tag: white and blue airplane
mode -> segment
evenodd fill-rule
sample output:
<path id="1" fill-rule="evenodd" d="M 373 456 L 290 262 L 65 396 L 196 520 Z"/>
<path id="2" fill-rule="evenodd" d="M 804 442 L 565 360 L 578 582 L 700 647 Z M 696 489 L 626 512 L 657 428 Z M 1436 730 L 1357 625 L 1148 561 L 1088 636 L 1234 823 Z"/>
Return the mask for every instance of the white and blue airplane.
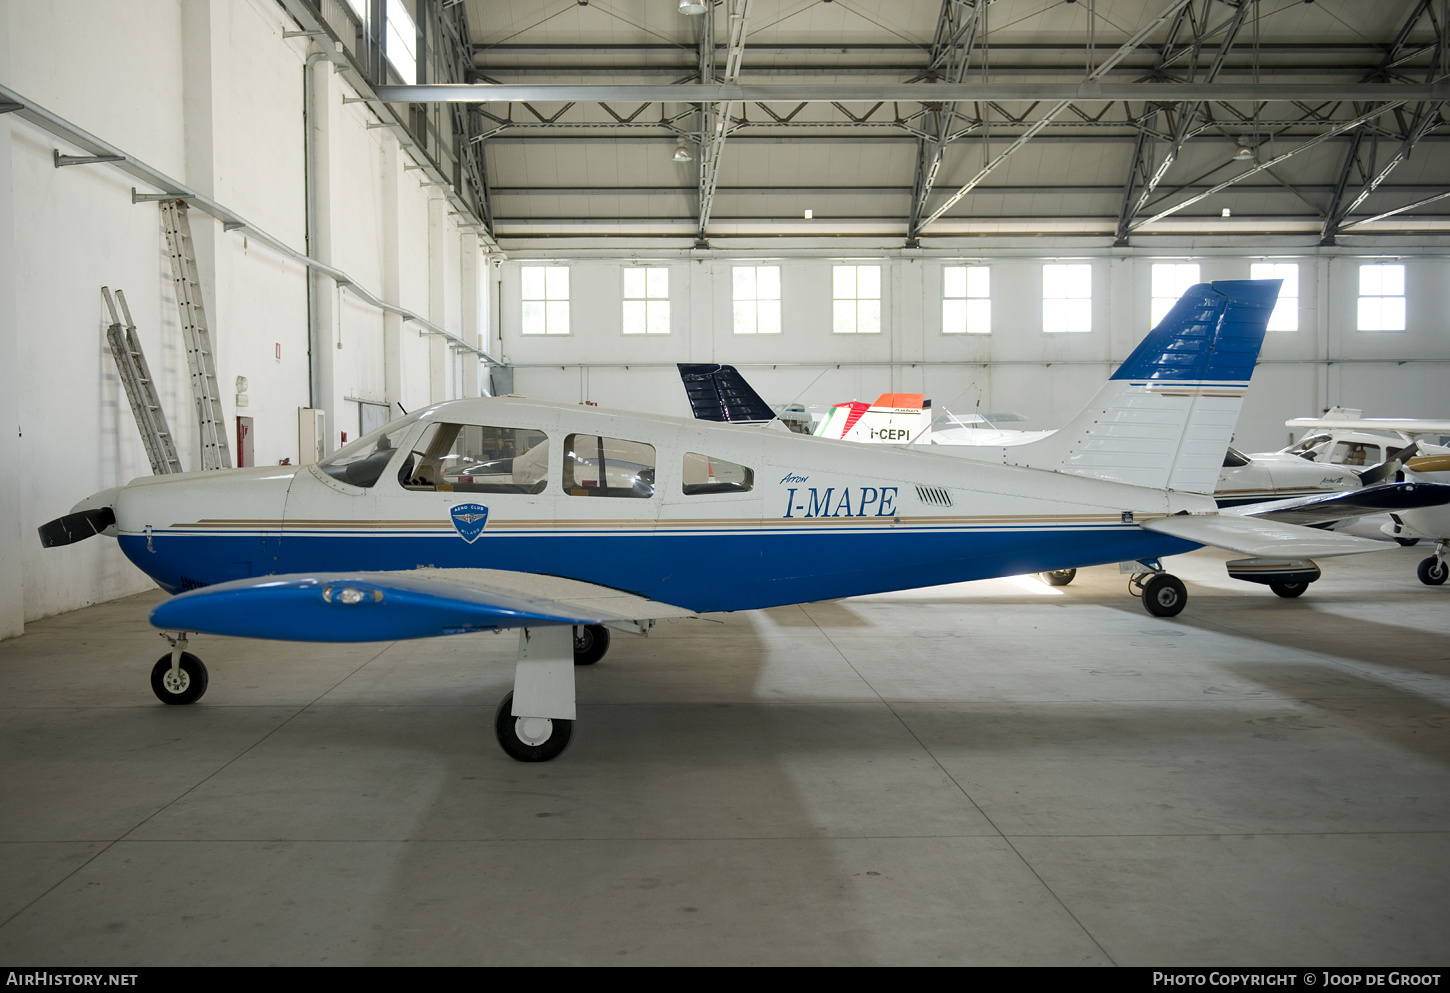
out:
<path id="1" fill-rule="evenodd" d="M 602 658 L 612 629 L 644 634 L 657 619 L 757 608 L 1103 563 L 1140 561 L 1139 590 L 1151 614 L 1175 616 L 1187 602 L 1184 584 L 1158 564 L 1161 557 L 1212 544 L 1275 562 L 1354 553 L 1383 546 L 1380 542 L 1218 511 L 1212 494 L 1278 291 L 1278 281 L 1228 281 L 1194 286 L 1147 336 L 1089 406 L 1069 426 L 1032 445 L 1003 448 L 994 463 L 968 461 L 923 448 L 885 449 L 779 431 L 514 398 L 462 399 L 435 404 L 378 429 L 313 465 L 151 476 L 96 494 L 39 530 L 45 545 L 63 545 L 98 533 L 116 537 L 127 557 L 174 597 L 153 609 L 151 624 L 177 636 L 152 671 L 152 688 L 164 703 L 191 704 L 207 689 L 207 670 L 186 648 L 189 632 L 304 641 L 365 642 L 514 628 L 520 631 L 514 688 L 497 709 L 495 728 L 504 751 L 523 762 L 553 759 L 568 743 L 576 716 L 574 666 Z"/>

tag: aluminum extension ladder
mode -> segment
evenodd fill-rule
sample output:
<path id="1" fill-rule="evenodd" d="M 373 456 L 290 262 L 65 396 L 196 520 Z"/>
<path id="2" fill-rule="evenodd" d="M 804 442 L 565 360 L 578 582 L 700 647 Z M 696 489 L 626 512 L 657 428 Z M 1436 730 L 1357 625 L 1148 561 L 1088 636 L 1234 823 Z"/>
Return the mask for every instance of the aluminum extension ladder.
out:
<path id="1" fill-rule="evenodd" d="M 114 302 L 108 287 L 102 287 L 103 297 L 112 319 L 106 335 L 145 447 L 154 475 L 183 472 L 158 393 L 143 352 L 122 291 L 117 289 Z M 121 309 L 118 316 L 117 301 Z"/>
<path id="2" fill-rule="evenodd" d="M 202 469 L 226 468 L 232 465 L 209 332 L 200 289 L 198 269 L 185 201 L 180 199 L 160 200 L 184 341 L 186 348 L 202 441 Z"/>

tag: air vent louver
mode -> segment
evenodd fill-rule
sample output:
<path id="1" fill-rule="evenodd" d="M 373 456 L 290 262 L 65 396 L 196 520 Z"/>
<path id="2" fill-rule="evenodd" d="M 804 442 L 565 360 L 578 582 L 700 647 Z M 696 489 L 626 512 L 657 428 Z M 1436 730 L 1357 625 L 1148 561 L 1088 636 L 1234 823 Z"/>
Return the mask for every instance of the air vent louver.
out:
<path id="1" fill-rule="evenodd" d="M 951 496 L 948 490 L 937 487 L 917 486 L 916 490 L 919 498 L 922 502 L 932 506 L 949 507 L 953 506 Z"/>

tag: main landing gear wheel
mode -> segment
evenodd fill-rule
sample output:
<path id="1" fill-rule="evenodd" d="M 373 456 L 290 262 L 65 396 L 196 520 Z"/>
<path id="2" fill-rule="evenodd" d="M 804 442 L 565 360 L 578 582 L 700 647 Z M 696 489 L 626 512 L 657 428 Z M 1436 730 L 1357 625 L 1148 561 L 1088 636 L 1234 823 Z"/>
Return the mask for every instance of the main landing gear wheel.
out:
<path id="1" fill-rule="evenodd" d="M 1068 569 L 1044 572 L 1040 574 L 1042 579 L 1049 585 L 1057 587 L 1069 585 L 1075 577 L 1077 570 L 1073 568 Z"/>
<path id="2" fill-rule="evenodd" d="M 1436 586 L 1446 583 L 1447 573 L 1450 569 L 1446 562 L 1432 556 L 1423 560 L 1419 565 L 1417 571 L 1418 576 L 1422 584 Z"/>
<path id="3" fill-rule="evenodd" d="M 151 686 L 158 699 L 168 705 L 182 705 L 194 703 L 205 694 L 208 684 L 208 672 L 201 660 L 190 653 L 184 652 L 180 656 L 179 671 L 173 674 L 171 653 L 164 654 L 157 662 L 151 673 Z"/>
<path id="4" fill-rule="evenodd" d="M 1308 583 L 1302 582 L 1270 582 L 1269 586 L 1273 593 L 1282 598 L 1295 598 L 1300 596 L 1308 589 Z"/>
<path id="5" fill-rule="evenodd" d="M 571 739 L 573 721 L 564 719 L 530 718 L 515 717 L 511 712 L 514 693 L 510 692 L 501 702 L 496 712 L 495 723 L 496 736 L 502 748 L 511 757 L 520 762 L 540 762 L 552 760 L 563 752 Z"/>
<path id="6" fill-rule="evenodd" d="M 1416 537 L 1412 538 L 1400 537 L 1395 537 L 1395 541 L 1400 545 L 1406 547 L 1414 546 L 1419 543 L 1420 538 Z"/>
<path id="7" fill-rule="evenodd" d="M 576 666 L 593 665 L 604 657 L 609 648 L 611 638 L 609 630 L 603 625 L 575 626 L 573 642 L 574 662 Z"/>
<path id="8" fill-rule="evenodd" d="M 1166 573 L 1158 573 L 1142 584 L 1142 599 L 1146 610 L 1154 616 L 1167 617 L 1175 616 L 1183 610 L 1187 601 L 1187 591 L 1181 580 L 1174 576 Z"/>

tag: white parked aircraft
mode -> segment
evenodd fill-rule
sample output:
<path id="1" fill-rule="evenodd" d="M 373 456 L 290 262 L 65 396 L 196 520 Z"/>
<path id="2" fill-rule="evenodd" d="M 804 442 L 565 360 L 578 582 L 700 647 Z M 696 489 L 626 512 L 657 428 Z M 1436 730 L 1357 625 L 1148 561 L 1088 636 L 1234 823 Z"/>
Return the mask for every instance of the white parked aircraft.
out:
<path id="1" fill-rule="evenodd" d="M 1150 613 L 1174 616 L 1187 601 L 1183 582 L 1162 571 L 1158 558 L 1210 544 L 1279 561 L 1360 552 L 1380 542 L 1218 511 L 1211 495 L 1278 290 L 1278 281 L 1233 281 L 1193 286 L 1071 425 L 1036 444 L 1004 449 L 996 465 L 910 448 L 877 449 L 778 431 L 513 398 L 464 399 L 435 404 L 372 432 L 315 465 L 152 476 L 94 495 L 40 530 L 45 545 L 63 545 L 98 533 L 115 536 L 128 558 L 174 596 L 153 610 L 151 623 L 179 635 L 151 672 L 153 691 L 166 703 L 192 703 L 207 689 L 207 669 L 186 650 L 188 632 L 303 641 L 376 641 L 512 628 L 521 630 L 514 688 L 497 709 L 495 731 L 506 753 L 525 762 L 552 759 L 566 746 L 576 717 L 573 666 L 601 658 L 611 629 L 643 633 L 657 620 L 1127 560 L 1143 562 L 1142 595 Z"/>
<path id="2" fill-rule="evenodd" d="M 1281 452 L 1309 461 L 1360 468 L 1371 466 L 1393 458 L 1397 451 L 1410 447 L 1420 454 L 1448 455 L 1450 450 L 1444 443 L 1450 439 L 1450 420 L 1394 418 L 1363 418 L 1361 410 L 1337 406 L 1327 410 L 1322 417 L 1294 418 L 1285 422 L 1287 427 L 1307 429 L 1306 434 Z"/>

